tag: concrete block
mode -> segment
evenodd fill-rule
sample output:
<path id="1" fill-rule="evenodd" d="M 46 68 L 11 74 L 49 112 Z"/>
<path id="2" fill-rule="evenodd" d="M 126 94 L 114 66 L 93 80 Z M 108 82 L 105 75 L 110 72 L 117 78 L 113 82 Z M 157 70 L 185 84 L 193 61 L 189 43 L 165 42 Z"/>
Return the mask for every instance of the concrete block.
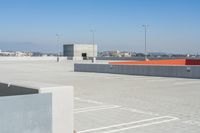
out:
<path id="1" fill-rule="evenodd" d="M 31 94 L 27 95 L 7 96 L 1 96 L 0 99 L 0 133 L 52 133 L 52 96 L 49 92 L 44 94 Z"/>
<path id="2" fill-rule="evenodd" d="M 20 82 L 4 83 L 0 84 L 0 92 L 1 96 L 11 96 L 18 95 L 19 97 L 22 96 L 29 94 L 51 94 L 52 102 L 52 109 L 51 107 L 52 112 L 51 117 L 52 115 L 52 133 L 73 133 L 73 127 L 74 129 L 73 120 L 73 87 L 71 86 L 64 86 L 56 85 L 46 84 L 35 82 L 29 82 L 23 81 L 25 82 Z M 29 132 L 32 133 L 36 133 L 34 132 Z"/>
<path id="3" fill-rule="evenodd" d="M 39 93 L 51 93 L 52 95 L 52 119 L 53 125 L 52 130 L 53 128 L 53 133 L 72 133 L 73 131 L 74 126 L 73 121 L 73 87 L 69 86 L 56 86 L 54 87 L 44 87 L 39 89 Z"/>

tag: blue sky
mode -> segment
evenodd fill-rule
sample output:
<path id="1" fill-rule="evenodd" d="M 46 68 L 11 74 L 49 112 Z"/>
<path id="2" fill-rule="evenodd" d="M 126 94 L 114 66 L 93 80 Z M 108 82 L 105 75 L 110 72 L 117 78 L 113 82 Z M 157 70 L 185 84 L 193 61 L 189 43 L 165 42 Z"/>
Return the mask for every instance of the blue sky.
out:
<path id="1" fill-rule="evenodd" d="M 57 52 L 60 48 L 59 44 L 66 43 L 91 43 L 92 41 L 90 29 L 95 29 L 95 42 L 98 44 L 99 50 L 126 50 L 140 52 L 144 52 L 144 30 L 141 25 L 148 24 L 147 43 L 147 48 L 149 52 L 187 53 L 200 53 L 200 0 L 0 0 L 0 50 L 7 50 L 39 51 L 48 52 Z M 60 40 L 58 45 L 56 34 L 60 34 Z"/>

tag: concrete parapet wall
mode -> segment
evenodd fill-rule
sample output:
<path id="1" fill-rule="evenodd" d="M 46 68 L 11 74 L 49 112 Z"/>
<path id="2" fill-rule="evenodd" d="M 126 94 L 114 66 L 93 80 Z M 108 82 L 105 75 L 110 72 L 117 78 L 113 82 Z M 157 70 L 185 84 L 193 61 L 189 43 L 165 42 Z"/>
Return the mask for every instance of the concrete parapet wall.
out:
<path id="1" fill-rule="evenodd" d="M 83 59 L 83 57 L 67 57 L 68 60 L 78 61 L 82 61 Z"/>
<path id="2" fill-rule="evenodd" d="M 97 60 L 143 60 L 146 58 L 142 57 L 96 57 Z"/>
<path id="3" fill-rule="evenodd" d="M 133 60 L 138 61 L 136 60 L 140 61 L 141 60 L 145 60 L 145 57 L 96 57 L 97 60 L 113 60 L 111 61 L 116 60 L 132 60 L 135 61 Z M 153 60 L 162 60 L 169 59 L 173 59 L 175 58 L 166 57 L 162 57 L 158 58 L 160 57 L 154 58 L 156 57 L 148 57 L 148 59 Z M 179 58 L 177 57 L 174 59 L 183 59 L 183 57 L 181 58 L 180 56 Z"/>
<path id="4" fill-rule="evenodd" d="M 187 78 L 195 78 L 199 79 L 200 77 L 200 66 L 164 66 L 146 65 L 119 65 L 101 64 L 75 64 L 74 67 L 74 71 L 77 72 L 89 72 L 106 73 L 119 74 L 136 75 L 153 76 L 166 77 L 170 77 Z"/>
<path id="5" fill-rule="evenodd" d="M 49 92 L 44 94 L 36 94 L 26 95 L 8 96 L 0 97 L 0 132 L 3 133 L 52 133 L 52 96 Z"/>
<path id="6" fill-rule="evenodd" d="M 57 57 L 52 57 L 54 56 L 50 57 L 0 57 L 0 61 L 57 61 Z M 61 61 L 63 61 L 67 60 L 67 57 L 59 57 L 60 62 Z"/>
<path id="7" fill-rule="evenodd" d="M 11 83 L 0 83 L 0 109 L 1 107 L 0 114 L 0 132 L 4 133 L 73 133 L 73 87 L 71 86 L 64 86 L 47 84 L 31 82 L 13 82 Z M 14 114 L 9 116 L 9 113 Z M 5 115 L 7 118 L 3 119 Z M 2 124 L 5 127 L 1 127 Z"/>

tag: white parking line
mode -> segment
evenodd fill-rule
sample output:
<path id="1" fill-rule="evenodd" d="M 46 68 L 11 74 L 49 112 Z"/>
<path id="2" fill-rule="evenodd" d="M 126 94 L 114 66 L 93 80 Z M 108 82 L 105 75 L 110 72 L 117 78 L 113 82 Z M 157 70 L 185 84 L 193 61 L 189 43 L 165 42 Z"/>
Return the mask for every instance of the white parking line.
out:
<path id="1" fill-rule="evenodd" d="M 112 105 L 103 105 L 101 106 L 95 106 L 83 108 L 74 109 L 74 111 L 81 111 L 85 110 L 96 109 L 101 108 L 110 107 Z"/>
<path id="2" fill-rule="evenodd" d="M 83 110 L 79 111 L 75 111 L 74 114 L 81 113 L 95 111 L 104 110 L 111 109 L 118 108 L 121 106 L 112 105 L 108 105 L 110 106 L 97 108 Z"/>
<path id="3" fill-rule="evenodd" d="M 104 107 L 113 106 L 119 106 L 120 107 L 119 105 L 111 105 L 107 104 L 97 101 L 90 100 L 78 98 L 79 97 L 75 97 L 74 99 L 82 102 L 92 103 L 97 104 L 101 104 L 101 106 L 95 106 L 84 108 L 74 109 L 74 111 L 79 111 L 91 109 Z M 120 109 L 129 111 L 137 113 L 145 114 L 149 115 L 153 115 L 157 116 L 160 114 L 157 114 L 150 112 L 140 110 L 136 109 L 129 108 L 123 107 L 121 107 L 122 108 L 118 108 Z M 105 105 L 102 105 L 103 104 Z"/>
<path id="4" fill-rule="evenodd" d="M 74 113 L 78 113 L 76 112 L 78 111 L 85 112 L 83 111 L 88 112 L 85 110 L 91 111 L 89 110 L 93 110 L 95 111 L 97 109 L 102 108 L 113 107 L 113 106 L 122 110 L 125 110 L 133 112 L 138 113 L 149 115 L 151 115 L 158 116 L 159 114 L 154 113 L 140 110 L 131 108 L 123 107 L 122 107 L 118 105 L 112 105 L 106 104 L 102 102 L 92 100 L 84 99 L 76 97 L 74 99 L 79 101 L 84 102 L 96 104 L 100 105 L 102 106 L 91 106 L 93 107 L 82 108 L 74 109 L 74 111 L 77 111 Z M 102 105 L 103 104 L 105 105 Z M 122 108 L 119 108 L 120 107 Z"/>
<path id="5" fill-rule="evenodd" d="M 80 131 L 76 132 L 79 133 L 88 133 L 93 132 L 110 133 L 118 132 L 122 131 L 136 128 L 148 126 L 155 125 L 172 121 L 178 120 L 178 118 L 170 116 L 164 116 L 162 117 L 155 117 L 153 118 L 136 121 L 131 122 L 127 123 L 118 124 L 105 127 L 103 127 L 91 129 Z M 138 110 L 136 109 L 128 108 L 116 105 L 112 105 L 106 104 L 105 103 L 91 100 L 88 100 L 76 97 L 76 98 L 73 99 L 83 102 L 91 103 L 100 105 L 101 106 L 96 106 L 88 107 L 84 108 L 74 109 L 74 114 L 82 113 L 87 112 L 103 110 L 112 109 L 118 108 L 119 109 L 133 112 L 138 113 L 149 115 L 159 116 L 160 115 L 155 113 L 144 111 Z M 106 130 L 108 131 L 103 131 Z M 136 125 L 133 125 L 134 124 Z M 102 131 L 104 132 L 101 132 Z"/>
<path id="6" fill-rule="evenodd" d="M 127 123 L 118 124 L 105 127 L 103 127 L 91 129 L 80 131 L 76 132 L 79 133 L 86 133 L 99 131 L 108 129 L 113 128 L 118 128 L 122 126 L 127 126 L 132 124 L 136 124 L 144 122 L 148 122 L 150 121 L 163 119 L 170 118 L 169 120 L 164 120 L 156 122 L 152 122 L 144 124 L 142 124 L 138 125 L 125 128 L 115 129 L 117 130 L 112 130 L 104 132 L 102 133 L 107 133 L 116 132 L 124 130 L 128 130 L 128 129 L 140 127 L 144 126 L 148 126 L 150 125 L 162 123 L 171 121 L 176 120 L 177 120 L 177 118 L 168 116 L 165 116 L 161 117 L 156 117 L 148 119 L 140 120 L 139 121 L 135 121 Z"/>
<path id="7" fill-rule="evenodd" d="M 160 115 L 155 113 L 144 111 L 143 111 L 136 109 L 129 108 L 123 107 L 125 108 L 119 108 L 119 109 L 128 111 L 136 113 L 146 114 L 147 115 L 158 116 Z"/>
<path id="8" fill-rule="evenodd" d="M 96 104 L 104 104 L 102 102 L 91 100 L 84 99 L 76 97 L 73 99 L 79 101 L 84 102 Z"/>
<path id="9" fill-rule="evenodd" d="M 171 118 L 173 119 L 159 121 L 155 122 L 152 122 L 144 124 L 137 125 L 129 127 L 119 129 L 107 131 L 105 132 L 100 132 L 103 133 L 112 133 L 121 131 L 133 129 L 143 127 L 154 125 L 160 124 L 172 121 L 178 120 L 178 118 Z"/>

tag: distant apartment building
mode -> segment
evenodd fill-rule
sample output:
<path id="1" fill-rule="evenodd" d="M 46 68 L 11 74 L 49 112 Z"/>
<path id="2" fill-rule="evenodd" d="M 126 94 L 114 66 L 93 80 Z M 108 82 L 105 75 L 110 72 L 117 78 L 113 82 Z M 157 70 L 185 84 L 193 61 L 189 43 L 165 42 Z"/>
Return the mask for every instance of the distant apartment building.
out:
<path id="1" fill-rule="evenodd" d="M 75 58 L 79 58 L 88 59 L 94 56 L 95 57 L 97 57 L 97 45 L 87 44 L 64 44 L 63 47 L 63 55 L 69 57 Z"/>

